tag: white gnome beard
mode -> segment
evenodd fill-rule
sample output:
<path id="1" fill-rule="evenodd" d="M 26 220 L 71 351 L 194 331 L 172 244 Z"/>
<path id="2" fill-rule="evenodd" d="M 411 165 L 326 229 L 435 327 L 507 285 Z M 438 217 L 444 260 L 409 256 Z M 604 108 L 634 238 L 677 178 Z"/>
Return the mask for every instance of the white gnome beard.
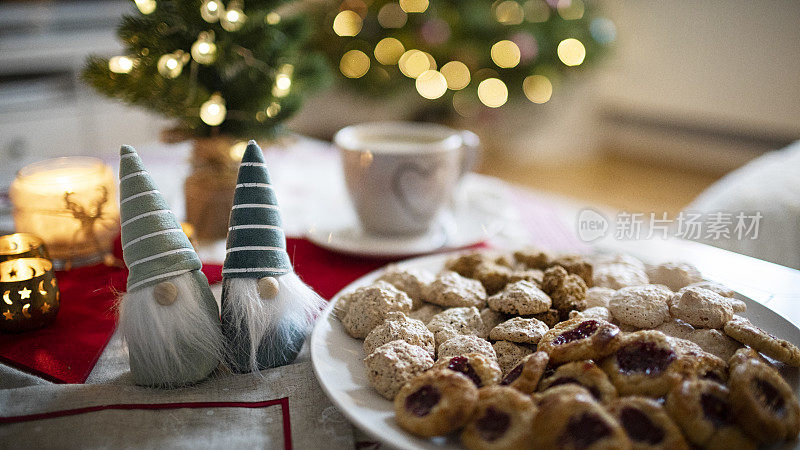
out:
<path id="1" fill-rule="evenodd" d="M 234 334 L 238 336 L 246 335 L 249 340 L 249 365 L 252 372 L 259 372 L 258 349 L 267 335 L 274 340 L 270 347 L 285 350 L 280 353 L 270 354 L 267 361 L 260 361 L 263 367 L 278 366 L 279 362 L 286 359 L 291 350 L 300 346 L 308 333 L 309 326 L 326 302 L 321 297 L 297 277 L 296 273 L 290 272 L 276 278 L 279 288 L 276 297 L 263 300 L 258 291 L 258 278 L 226 278 L 224 290 L 226 297 L 223 303 L 224 313 Z"/>
<path id="2" fill-rule="evenodd" d="M 218 318 L 212 316 L 202 302 L 203 295 L 192 273 L 186 273 L 167 280 L 177 287 L 177 296 L 174 302 L 166 306 L 158 303 L 154 296 L 155 286 L 149 286 L 126 293 L 120 299 L 119 327 L 127 344 L 132 368 L 137 367 L 136 373 L 147 379 L 136 379 L 137 383 L 169 387 L 187 384 L 201 380 L 217 366 L 223 355 L 222 335 Z"/>

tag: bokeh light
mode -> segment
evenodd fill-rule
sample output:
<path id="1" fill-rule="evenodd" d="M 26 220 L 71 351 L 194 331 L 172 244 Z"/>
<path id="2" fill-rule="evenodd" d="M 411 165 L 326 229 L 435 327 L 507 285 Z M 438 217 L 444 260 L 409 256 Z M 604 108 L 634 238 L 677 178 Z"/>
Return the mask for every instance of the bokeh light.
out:
<path id="1" fill-rule="evenodd" d="M 191 47 L 191 54 L 193 59 L 199 63 L 205 65 L 212 64 L 216 59 L 216 46 L 214 42 L 214 37 L 213 32 L 200 32 L 198 39 Z"/>
<path id="2" fill-rule="evenodd" d="M 547 22 L 551 14 L 551 7 L 543 0 L 529 0 L 524 3 L 523 7 L 525 18 L 528 22 L 537 23 Z"/>
<path id="3" fill-rule="evenodd" d="M 427 10 L 429 4 L 429 0 L 399 0 L 399 4 L 403 11 L 410 13 L 421 13 Z"/>
<path id="4" fill-rule="evenodd" d="M 180 54 L 176 53 L 171 53 L 163 55 L 160 57 L 157 63 L 157 69 L 160 74 L 166 78 L 174 79 L 180 75 L 184 65 L 181 59 L 182 53 L 179 49 Z"/>
<path id="5" fill-rule="evenodd" d="M 560 42 L 557 48 L 557 54 L 560 60 L 567 66 L 575 66 L 579 65 L 583 62 L 586 55 L 586 50 L 582 43 L 578 40 L 574 38 L 569 38 Z"/>
<path id="6" fill-rule="evenodd" d="M 508 91 L 507 87 L 503 81 L 497 78 L 488 78 L 480 83 L 478 87 L 478 97 L 481 103 L 489 107 L 496 108 L 505 104 L 508 98 Z"/>
<path id="7" fill-rule="evenodd" d="M 214 23 L 218 21 L 220 17 L 221 11 L 221 6 L 219 2 L 215 0 L 207 0 L 202 3 L 200 8 L 201 16 L 206 22 L 210 23 Z"/>
<path id="8" fill-rule="evenodd" d="M 397 64 L 400 58 L 405 51 L 403 44 L 398 39 L 392 38 L 384 38 L 377 43 L 374 52 L 375 59 L 380 63 L 386 65 L 392 65 Z"/>
<path id="9" fill-rule="evenodd" d="M 370 65 L 370 59 L 365 53 L 359 50 L 350 50 L 343 55 L 340 61 L 340 70 L 342 74 L 349 78 L 359 78 L 363 76 L 368 72 Z"/>
<path id="10" fill-rule="evenodd" d="M 548 102 L 552 96 L 553 88 L 552 84 L 548 78 L 542 75 L 531 75 L 533 76 L 526 77 L 523 82 L 523 90 L 525 95 L 531 102 L 539 104 Z"/>
<path id="11" fill-rule="evenodd" d="M 430 60 L 426 53 L 416 49 L 412 49 L 405 52 L 400 58 L 398 64 L 402 73 L 408 77 L 415 78 L 427 70 L 434 69 L 431 67 Z"/>
<path id="12" fill-rule="evenodd" d="M 340 36 L 356 36 L 361 30 L 363 23 L 362 18 L 355 12 L 351 10 L 345 10 L 338 13 L 335 18 L 333 24 L 333 29 L 336 34 Z"/>
<path id="13" fill-rule="evenodd" d="M 110 71 L 116 73 L 125 74 L 129 73 L 132 69 L 134 65 L 134 60 L 127 56 L 114 56 L 109 59 L 108 66 Z"/>
<path id="14" fill-rule="evenodd" d="M 558 14 L 565 20 L 577 20 L 583 17 L 585 10 L 585 6 L 582 0 L 558 0 L 557 7 Z"/>
<path id="15" fill-rule="evenodd" d="M 155 0 L 134 0 L 137 7 L 142 14 L 148 15 L 155 11 L 157 5 Z"/>
<path id="16" fill-rule="evenodd" d="M 498 22 L 505 25 L 516 25 L 522 23 L 525 15 L 522 6 L 514 0 L 505 0 L 495 6 L 494 11 L 495 18 Z"/>
<path id="17" fill-rule="evenodd" d="M 199 115 L 201 120 L 205 123 L 211 126 L 216 126 L 221 124 L 225 119 L 226 113 L 226 109 L 224 100 L 219 93 L 215 93 L 205 102 L 201 106 Z"/>
<path id="18" fill-rule="evenodd" d="M 398 3 L 387 3 L 379 10 L 377 18 L 379 23 L 382 27 L 392 29 L 401 28 L 406 24 L 407 18 L 406 12 L 402 9 Z"/>
<path id="19" fill-rule="evenodd" d="M 608 18 L 599 17 L 592 20 L 590 24 L 590 34 L 595 40 L 601 44 L 608 44 L 612 42 L 616 39 L 616 34 L 617 32 L 615 24 Z"/>
<path id="20" fill-rule="evenodd" d="M 274 12 L 271 12 L 267 14 L 265 18 L 265 22 L 270 25 L 275 25 L 281 22 L 281 17 L 278 13 Z"/>
<path id="21" fill-rule="evenodd" d="M 469 85 L 471 78 L 469 69 L 463 62 L 457 61 L 450 61 L 442 66 L 440 72 L 445 78 L 447 83 L 447 87 L 452 90 L 460 90 Z"/>
<path id="22" fill-rule="evenodd" d="M 281 109 L 281 105 L 280 104 L 276 102 L 272 102 L 266 109 L 266 114 L 269 118 L 273 118 L 277 116 Z"/>
<path id="23" fill-rule="evenodd" d="M 435 70 L 427 70 L 418 76 L 415 83 L 418 93 L 423 97 L 427 99 L 436 99 L 442 96 L 446 92 L 448 85 L 444 75 Z"/>
<path id="24" fill-rule="evenodd" d="M 490 51 L 491 57 L 495 64 L 502 68 L 511 68 L 517 66 L 520 61 L 520 49 L 515 43 L 509 40 L 503 40 L 496 43 L 492 46 Z"/>

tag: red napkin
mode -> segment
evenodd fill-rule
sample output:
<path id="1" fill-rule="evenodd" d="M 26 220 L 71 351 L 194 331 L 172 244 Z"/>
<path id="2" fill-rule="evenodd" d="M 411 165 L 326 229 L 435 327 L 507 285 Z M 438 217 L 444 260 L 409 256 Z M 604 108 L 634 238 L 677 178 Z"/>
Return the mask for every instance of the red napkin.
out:
<path id="1" fill-rule="evenodd" d="M 38 330 L 17 334 L 0 334 L 0 362 L 57 383 L 84 383 L 114 331 L 116 324 L 115 302 L 120 292 L 124 292 L 128 271 L 123 268 L 112 268 L 99 265 L 80 268 L 57 273 L 61 297 L 61 306 L 55 322 L 49 326 Z M 298 275 L 325 298 L 329 299 L 346 285 L 363 275 L 386 264 L 385 260 L 368 260 L 336 254 L 316 246 L 304 239 L 287 239 L 287 249 Z M 212 285 L 221 281 L 221 265 L 204 264 L 203 270 Z M 118 244 L 115 254 L 122 255 Z"/>

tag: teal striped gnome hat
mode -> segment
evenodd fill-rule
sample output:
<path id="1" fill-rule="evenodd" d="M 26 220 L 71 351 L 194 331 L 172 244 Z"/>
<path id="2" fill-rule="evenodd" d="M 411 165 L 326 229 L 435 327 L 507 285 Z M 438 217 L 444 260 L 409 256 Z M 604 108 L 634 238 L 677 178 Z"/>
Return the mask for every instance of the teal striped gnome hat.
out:
<path id="1" fill-rule="evenodd" d="M 120 205 L 123 258 L 129 270 L 127 292 L 119 300 L 119 325 L 129 349 L 131 371 L 137 384 L 149 386 L 170 387 L 185 385 L 202 380 L 217 366 L 222 356 L 221 331 L 218 309 L 207 280 L 200 270 L 202 266 L 199 258 L 134 149 L 123 145 L 120 154 Z"/>
<path id="2" fill-rule="evenodd" d="M 222 328 L 226 343 L 227 355 L 226 360 L 232 370 L 239 372 L 251 372 L 287 364 L 294 360 L 303 343 L 315 316 L 324 304 L 323 300 L 297 277 L 289 260 L 277 197 L 261 150 L 254 141 L 250 141 L 243 156 L 239 171 L 228 233 L 226 259 L 223 267 Z"/>

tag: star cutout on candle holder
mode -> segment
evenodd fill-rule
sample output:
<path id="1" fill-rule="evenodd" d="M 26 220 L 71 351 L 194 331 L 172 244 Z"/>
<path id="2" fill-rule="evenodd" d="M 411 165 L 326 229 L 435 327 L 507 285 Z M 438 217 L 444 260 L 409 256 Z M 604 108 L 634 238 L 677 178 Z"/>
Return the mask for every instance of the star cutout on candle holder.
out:
<path id="1" fill-rule="evenodd" d="M 7 311 L 3 313 L 3 317 L 4 316 L 6 320 L 12 320 L 14 319 L 14 315 L 11 311 Z"/>
<path id="2" fill-rule="evenodd" d="M 27 287 L 24 287 L 22 290 L 18 291 L 19 295 L 20 295 L 20 299 L 29 299 L 32 292 L 31 290 L 27 289 Z"/>
<path id="3" fill-rule="evenodd" d="M 40 308 L 42 313 L 44 314 L 48 313 L 51 308 L 49 304 L 44 302 Z"/>
<path id="4" fill-rule="evenodd" d="M 11 278 L 15 278 L 17 274 L 17 271 L 14 269 L 12 269 L 9 273 L 9 277 Z"/>

